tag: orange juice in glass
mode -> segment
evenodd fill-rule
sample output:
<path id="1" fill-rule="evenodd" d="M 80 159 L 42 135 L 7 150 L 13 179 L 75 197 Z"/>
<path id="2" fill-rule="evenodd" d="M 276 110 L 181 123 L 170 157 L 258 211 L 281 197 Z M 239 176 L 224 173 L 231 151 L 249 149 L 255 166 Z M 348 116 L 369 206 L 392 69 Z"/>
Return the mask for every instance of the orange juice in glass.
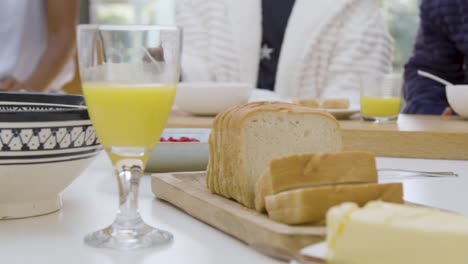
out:
<path id="1" fill-rule="evenodd" d="M 181 32 L 179 28 L 168 26 L 106 25 L 79 25 L 77 38 L 80 72 L 84 94 L 90 117 L 98 137 L 114 166 L 119 194 L 119 208 L 116 218 L 108 227 L 88 234 L 85 238 L 85 243 L 93 247 L 130 250 L 168 244 L 174 237 L 169 232 L 152 227 L 144 222 L 138 210 L 138 195 L 139 183 L 148 158 L 159 139 L 172 108 L 176 87 L 180 74 Z"/>
<path id="2" fill-rule="evenodd" d="M 133 147 L 141 149 L 140 156 L 136 156 L 145 165 L 148 158 L 159 139 L 168 117 L 170 113 L 175 95 L 175 85 L 169 85 L 153 83 L 154 84 L 129 84 L 83 83 L 83 90 L 89 110 L 90 116 L 92 116 L 95 128 L 98 132 L 101 143 L 107 151 L 111 160 L 118 159 L 119 153 L 111 150 L 113 149 Z M 132 129 L 121 129 L 121 123 L 124 123 Z"/>
<path id="3" fill-rule="evenodd" d="M 361 96 L 360 100 L 361 116 L 361 120 L 376 123 L 384 123 L 393 122 L 397 120 L 400 110 L 401 100 L 400 95 L 402 87 L 402 80 L 400 76 L 395 74 L 381 75 L 375 75 L 370 74 L 361 76 Z"/>

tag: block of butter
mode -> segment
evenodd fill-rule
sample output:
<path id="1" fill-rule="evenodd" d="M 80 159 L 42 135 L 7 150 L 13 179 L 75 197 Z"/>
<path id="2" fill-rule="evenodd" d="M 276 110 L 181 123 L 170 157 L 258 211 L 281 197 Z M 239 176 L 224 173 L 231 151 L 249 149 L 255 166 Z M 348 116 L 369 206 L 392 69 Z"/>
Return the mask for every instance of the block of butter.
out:
<path id="1" fill-rule="evenodd" d="M 458 264 L 468 264 L 468 217 L 458 215 L 433 209 L 394 204 L 376 201 L 369 203 L 361 209 L 355 204 L 347 203 L 331 208 L 327 214 L 327 227 L 328 235 L 327 240 L 329 251 L 327 259 L 328 263 L 365 264 L 439 264 L 443 263 Z"/>

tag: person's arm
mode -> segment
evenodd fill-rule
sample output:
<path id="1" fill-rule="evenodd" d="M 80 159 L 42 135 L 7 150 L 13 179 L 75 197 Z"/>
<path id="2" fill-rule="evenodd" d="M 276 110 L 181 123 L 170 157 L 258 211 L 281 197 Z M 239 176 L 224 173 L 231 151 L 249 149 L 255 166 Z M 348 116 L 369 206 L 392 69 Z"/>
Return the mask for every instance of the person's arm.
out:
<path id="1" fill-rule="evenodd" d="M 444 86 L 434 81 L 418 75 L 417 70 L 423 70 L 441 77 L 453 83 L 458 83 L 463 82 L 464 75 L 463 70 L 463 66 L 464 56 L 456 47 L 450 38 L 445 25 L 438 3 L 445 4 L 440 0 L 424 0 L 420 7 L 421 21 L 418 35 L 412 56 L 405 67 L 405 75 L 404 94 L 406 101 L 406 106 L 403 113 L 416 114 L 449 114 L 452 112 L 447 109 L 448 105 Z"/>
<path id="2" fill-rule="evenodd" d="M 321 89 L 321 98 L 334 98 L 341 97 L 350 99 L 352 104 L 358 104 L 360 96 L 360 79 L 367 74 L 380 73 L 390 73 L 392 68 L 393 48 L 393 40 L 382 18 L 377 1 L 371 0 L 356 1 L 356 5 L 352 7 L 338 18 L 341 25 L 338 33 L 334 37 L 339 38 L 333 48 L 332 55 L 328 61 L 327 72 L 327 77 Z"/>
<path id="3" fill-rule="evenodd" d="M 71 59 L 75 50 L 76 26 L 78 11 L 78 0 L 45 0 L 45 9 L 47 18 L 48 40 L 47 46 L 38 63 L 35 69 L 29 77 L 24 82 L 20 82 L 14 78 L 10 78 L 4 81 L 2 85 L 4 90 L 17 91 L 24 90 L 34 92 L 44 92 L 48 91 L 49 86 L 64 67 Z"/>

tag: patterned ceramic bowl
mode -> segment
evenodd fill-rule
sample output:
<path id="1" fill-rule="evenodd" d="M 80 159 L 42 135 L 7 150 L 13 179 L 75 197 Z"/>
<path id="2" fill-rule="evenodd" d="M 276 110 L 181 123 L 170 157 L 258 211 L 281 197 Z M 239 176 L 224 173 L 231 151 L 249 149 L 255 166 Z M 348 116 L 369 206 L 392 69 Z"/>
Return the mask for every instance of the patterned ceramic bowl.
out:
<path id="1" fill-rule="evenodd" d="M 60 209 L 61 205 L 60 193 L 76 178 L 80 175 L 101 149 L 101 145 L 97 139 L 89 118 L 83 97 L 76 95 L 46 94 L 16 93 L 0 93 L 0 219 L 7 219 L 34 216 L 53 212 Z"/>

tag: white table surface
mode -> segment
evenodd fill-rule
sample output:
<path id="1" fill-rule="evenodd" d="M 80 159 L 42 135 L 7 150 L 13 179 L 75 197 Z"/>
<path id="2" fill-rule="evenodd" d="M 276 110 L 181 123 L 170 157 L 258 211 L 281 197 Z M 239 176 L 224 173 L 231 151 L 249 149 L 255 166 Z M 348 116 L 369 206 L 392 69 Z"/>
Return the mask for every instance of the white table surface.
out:
<path id="1" fill-rule="evenodd" d="M 82 240 L 85 234 L 108 225 L 114 218 L 117 208 L 117 195 L 116 182 L 113 177 L 110 163 L 103 152 L 83 174 L 70 185 L 63 193 L 63 208 L 58 212 L 38 217 L 0 221 L 0 264 L 21 263 L 43 263 L 56 264 L 69 263 L 98 264 L 115 263 L 149 263 L 153 264 L 166 263 L 280 263 L 272 259 L 261 255 L 235 239 L 189 216 L 168 204 L 157 200 L 150 190 L 150 178 L 145 176 L 141 182 L 140 207 L 143 218 L 151 225 L 173 232 L 175 239 L 172 244 L 164 248 L 126 252 L 92 248 L 85 245 Z M 459 178 L 436 179 L 422 178 L 404 180 L 405 200 L 455 211 L 468 216 L 468 165 L 468 161 L 452 161 L 378 158 L 378 167 L 386 167 L 440 171 L 454 171 L 460 174 Z"/>

